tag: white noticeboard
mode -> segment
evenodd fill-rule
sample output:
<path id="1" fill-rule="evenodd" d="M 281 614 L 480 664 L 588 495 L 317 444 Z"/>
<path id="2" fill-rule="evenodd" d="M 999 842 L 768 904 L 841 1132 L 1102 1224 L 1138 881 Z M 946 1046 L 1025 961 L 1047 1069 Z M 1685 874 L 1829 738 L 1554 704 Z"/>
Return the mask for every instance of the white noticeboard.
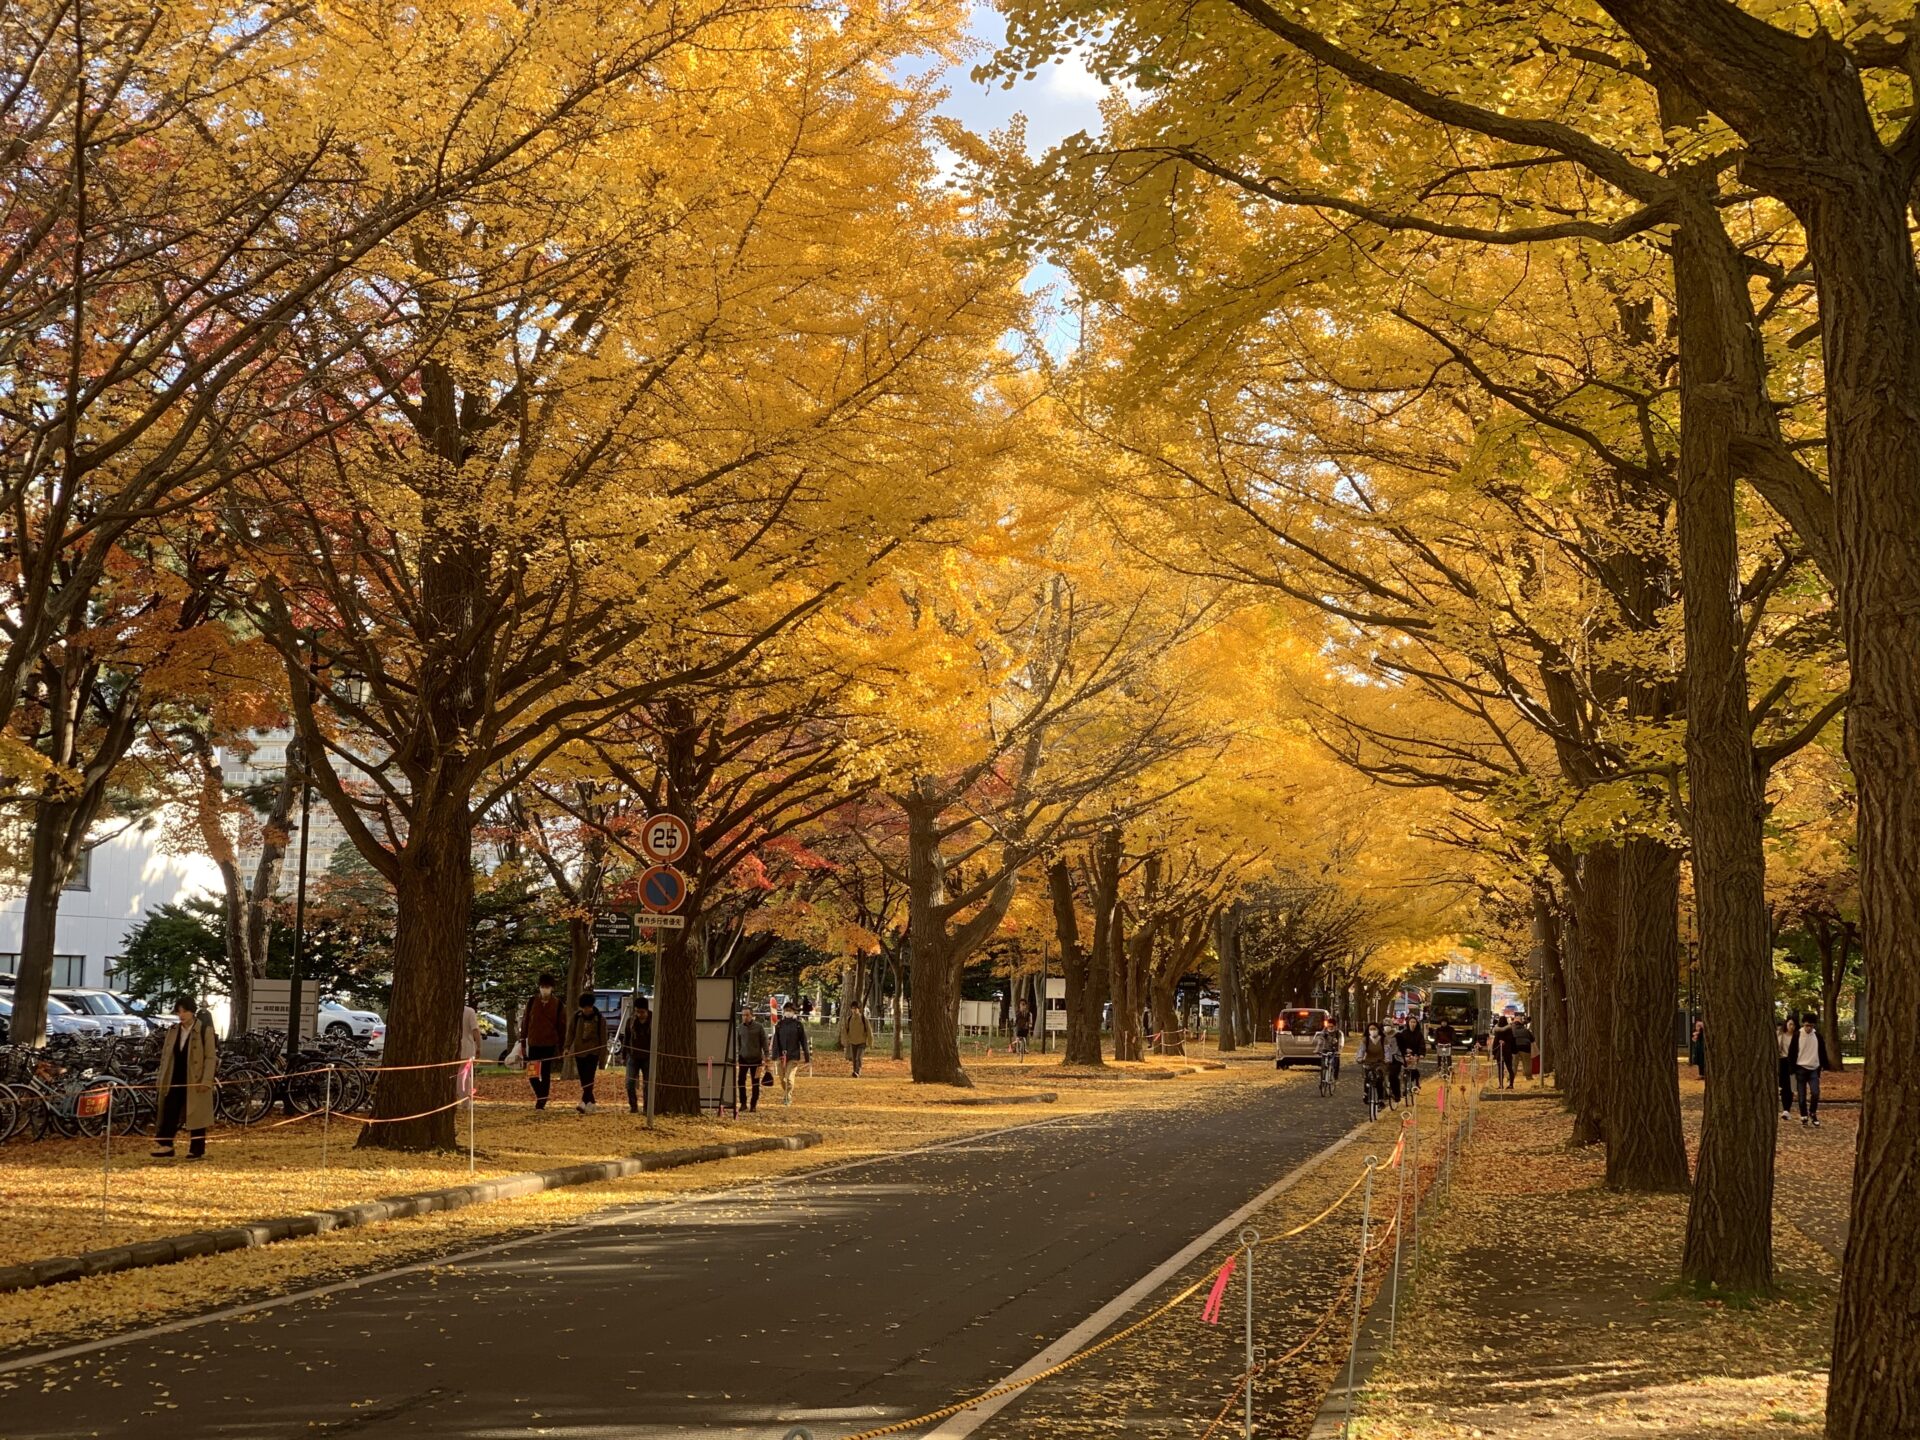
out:
<path id="1" fill-rule="evenodd" d="M 284 979 L 254 979 L 251 1020 L 253 1028 L 276 1030 L 286 1034 L 290 999 L 291 981 Z M 301 988 L 302 1022 L 298 1044 L 312 1040 L 318 1033 L 318 1016 L 319 996 L 317 982 L 303 979 Z"/>
<path id="2" fill-rule="evenodd" d="M 959 1023 L 963 1030 L 991 1030 L 998 1026 L 1000 1013 L 999 1001 L 961 1000 L 959 1004 Z"/>
<path id="3" fill-rule="evenodd" d="M 735 1047 L 736 981 L 728 977 L 704 977 L 696 980 L 696 1051 L 701 1108 L 723 1108 L 735 1102 Z"/>

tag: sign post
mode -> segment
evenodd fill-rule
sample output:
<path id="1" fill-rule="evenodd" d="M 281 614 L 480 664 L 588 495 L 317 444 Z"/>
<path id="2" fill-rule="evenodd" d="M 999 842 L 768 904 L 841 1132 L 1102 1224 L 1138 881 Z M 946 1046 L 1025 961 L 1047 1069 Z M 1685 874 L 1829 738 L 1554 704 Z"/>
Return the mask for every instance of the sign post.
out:
<path id="1" fill-rule="evenodd" d="M 656 1096 L 660 1081 L 659 1055 L 664 1012 L 659 1008 L 664 942 L 656 932 L 667 929 L 686 929 L 686 916 L 677 913 L 687 897 L 686 877 L 669 862 L 685 854 L 692 836 L 687 823 L 678 816 L 663 814 L 650 817 L 642 829 L 642 849 L 659 862 L 642 873 L 638 885 L 641 904 L 649 914 L 635 917 L 642 929 L 656 931 L 655 1011 L 649 1039 L 649 1065 L 646 1092 L 645 1126 L 652 1129 L 656 1112 Z"/>

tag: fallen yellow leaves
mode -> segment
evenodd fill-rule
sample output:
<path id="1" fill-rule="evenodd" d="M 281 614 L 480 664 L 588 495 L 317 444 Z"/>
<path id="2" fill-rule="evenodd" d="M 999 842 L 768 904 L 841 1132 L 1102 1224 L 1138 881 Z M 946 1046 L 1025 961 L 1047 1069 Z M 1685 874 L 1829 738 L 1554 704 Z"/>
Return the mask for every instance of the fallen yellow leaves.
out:
<path id="1" fill-rule="evenodd" d="M 1525 1435 L 1530 1440 L 1606 1440 L 1658 1431 L 1675 1440 L 1706 1440 L 1732 1434 L 1813 1440 L 1821 1431 L 1836 1262 L 1792 1225 L 1776 1225 L 1776 1269 L 1784 1298 L 1746 1309 L 1679 1298 L 1672 1291 L 1686 1218 L 1686 1197 L 1625 1195 L 1604 1190 L 1601 1156 L 1564 1150 L 1568 1119 L 1553 1103 L 1482 1105 L 1477 1138 L 1446 1204 L 1435 1212 L 1413 1304 L 1401 1311 L 1398 1347 L 1375 1376 L 1354 1434 L 1367 1440 L 1463 1440 L 1467 1437 Z M 1698 1085 L 1684 1096 L 1690 1128 L 1698 1126 Z M 1783 1136 L 1781 1169 L 1790 1167 L 1797 1133 Z M 1848 1172 L 1851 1154 L 1827 1157 Z"/>

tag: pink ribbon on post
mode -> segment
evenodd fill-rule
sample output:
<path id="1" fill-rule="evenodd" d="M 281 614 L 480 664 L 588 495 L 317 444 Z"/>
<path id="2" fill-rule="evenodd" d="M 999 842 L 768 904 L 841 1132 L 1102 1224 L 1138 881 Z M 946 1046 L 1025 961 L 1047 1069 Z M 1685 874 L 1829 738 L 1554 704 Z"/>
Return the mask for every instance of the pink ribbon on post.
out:
<path id="1" fill-rule="evenodd" d="M 1205 1303 L 1202 1316 L 1203 1324 L 1218 1324 L 1226 1288 L 1237 1266 L 1237 1258 L 1229 1258 L 1218 1275 Z"/>

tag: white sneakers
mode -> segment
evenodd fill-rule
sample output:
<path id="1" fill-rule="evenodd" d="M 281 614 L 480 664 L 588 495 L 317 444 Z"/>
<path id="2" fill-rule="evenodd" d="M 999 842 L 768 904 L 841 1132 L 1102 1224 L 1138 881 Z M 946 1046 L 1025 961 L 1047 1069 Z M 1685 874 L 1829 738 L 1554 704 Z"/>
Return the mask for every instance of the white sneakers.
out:
<path id="1" fill-rule="evenodd" d="M 581 1102 L 576 1108 L 579 1113 L 588 1115 L 597 1114 L 599 1108 L 597 1104 L 586 1102 Z"/>

